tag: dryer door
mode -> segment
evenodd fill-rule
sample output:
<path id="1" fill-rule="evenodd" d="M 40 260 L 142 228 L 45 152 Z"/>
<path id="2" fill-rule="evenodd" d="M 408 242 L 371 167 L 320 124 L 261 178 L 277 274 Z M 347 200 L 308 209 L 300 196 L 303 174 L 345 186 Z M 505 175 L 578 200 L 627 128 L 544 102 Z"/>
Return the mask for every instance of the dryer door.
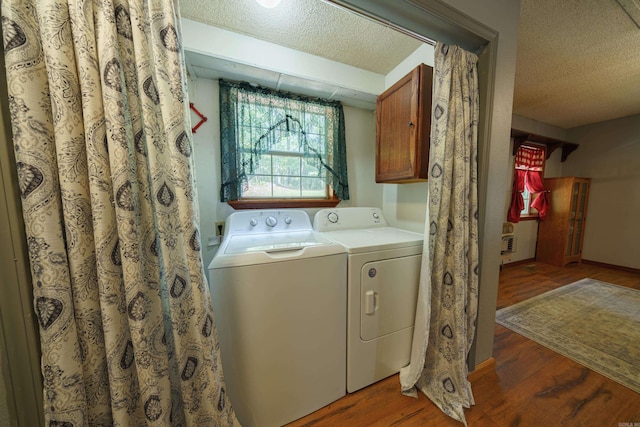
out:
<path id="1" fill-rule="evenodd" d="M 422 254 L 365 263 L 362 268 L 360 280 L 361 288 L 360 296 L 361 300 L 360 320 L 361 325 L 360 336 L 362 340 L 367 341 L 407 328 L 412 327 L 414 323 L 420 273 L 420 269 Z"/>

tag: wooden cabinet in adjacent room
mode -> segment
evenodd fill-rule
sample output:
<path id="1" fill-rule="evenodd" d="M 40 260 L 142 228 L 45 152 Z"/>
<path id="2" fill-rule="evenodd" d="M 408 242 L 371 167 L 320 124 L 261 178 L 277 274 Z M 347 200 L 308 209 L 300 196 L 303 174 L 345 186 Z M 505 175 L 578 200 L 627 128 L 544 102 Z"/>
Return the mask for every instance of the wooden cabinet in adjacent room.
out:
<path id="1" fill-rule="evenodd" d="M 376 114 L 376 183 L 402 183 L 422 181 L 426 180 L 428 176 L 429 148 L 430 136 L 433 68 L 422 64 L 377 97 Z"/>
<path id="2" fill-rule="evenodd" d="M 544 180 L 545 188 L 550 191 L 549 201 L 550 206 L 545 220 L 539 222 L 536 256 L 536 260 L 542 262 L 563 267 L 568 263 L 581 261 L 590 184 L 590 178 L 562 177 L 560 178 L 548 178 Z"/>

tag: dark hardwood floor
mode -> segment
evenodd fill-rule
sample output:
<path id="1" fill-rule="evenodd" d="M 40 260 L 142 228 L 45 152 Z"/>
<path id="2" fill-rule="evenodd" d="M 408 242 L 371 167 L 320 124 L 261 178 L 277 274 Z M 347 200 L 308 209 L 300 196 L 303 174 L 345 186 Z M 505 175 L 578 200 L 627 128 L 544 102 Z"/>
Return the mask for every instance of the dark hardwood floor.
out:
<path id="1" fill-rule="evenodd" d="M 495 325 L 494 361 L 482 365 L 470 376 L 476 404 L 466 412 L 468 424 L 473 427 L 490 426 L 583 426 L 640 427 L 640 394 L 629 389 L 501 326 Z M 461 426 L 461 424 L 447 417 L 421 393 L 418 400 L 400 395 L 399 378 L 395 375 L 349 395 L 289 425 L 294 426 Z M 640 274 L 587 264 L 571 264 L 563 268 L 532 262 L 527 264 L 505 267 L 501 272 L 497 308 L 505 307 L 547 291 L 587 277 L 640 290 Z"/>

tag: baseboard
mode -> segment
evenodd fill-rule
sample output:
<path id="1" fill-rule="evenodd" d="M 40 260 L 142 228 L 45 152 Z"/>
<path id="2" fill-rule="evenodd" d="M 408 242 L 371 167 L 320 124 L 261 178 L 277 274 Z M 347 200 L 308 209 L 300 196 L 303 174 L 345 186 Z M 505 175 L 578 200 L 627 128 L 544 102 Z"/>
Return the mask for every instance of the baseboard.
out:
<path id="1" fill-rule="evenodd" d="M 518 266 L 525 264 L 528 264 L 536 261 L 536 259 L 534 258 L 530 258 L 528 259 L 527 259 L 516 261 L 510 263 L 502 264 L 502 268 L 506 268 Z"/>
<path id="2" fill-rule="evenodd" d="M 489 370 L 494 371 L 495 369 L 495 359 L 492 357 L 478 364 L 473 371 L 468 374 L 468 378 L 470 382 L 475 381 L 483 375 L 485 371 Z"/>
<path id="3" fill-rule="evenodd" d="M 603 267 L 634 273 L 640 273 L 640 269 L 633 268 L 629 267 L 621 266 L 594 261 L 582 259 L 582 263 L 587 264 Z"/>

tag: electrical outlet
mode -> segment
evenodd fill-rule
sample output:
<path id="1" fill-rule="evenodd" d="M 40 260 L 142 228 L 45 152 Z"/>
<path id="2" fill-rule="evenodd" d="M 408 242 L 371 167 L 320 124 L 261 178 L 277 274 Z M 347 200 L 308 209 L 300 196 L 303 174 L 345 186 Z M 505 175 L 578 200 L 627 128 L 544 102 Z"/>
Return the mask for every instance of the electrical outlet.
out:
<path id="1" fill-rule="evenodd" d="M 224 231 L 225 223 L 224 221 L 220 221 L 215 223 L 216 229 L 216 236 L 222 236 L 224 235 Z"/>

